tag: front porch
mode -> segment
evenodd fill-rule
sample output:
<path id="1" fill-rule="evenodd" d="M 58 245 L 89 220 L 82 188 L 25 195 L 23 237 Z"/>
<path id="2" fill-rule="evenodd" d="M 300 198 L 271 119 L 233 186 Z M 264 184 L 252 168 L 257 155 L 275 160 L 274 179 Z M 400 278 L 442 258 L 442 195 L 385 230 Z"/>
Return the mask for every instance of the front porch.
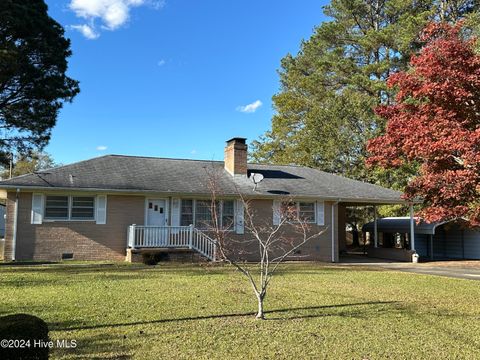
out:
<path id="1" fill-rule="evenodd" d="M 128 227 L 127 240 L 128 238 L 127 253 L 131 254 L 134 251 L 144 251 L 148 250 L 155 251 L 164 251 L 168 252 L 173 250 L 184 251 L 193 251 L 201 255 L 211 261 L 217 261 L 217 248 L 216 241 L 203 232 L 192 225 L 188 226 L 170 226 L 140 225 L 133 224 Z"/>

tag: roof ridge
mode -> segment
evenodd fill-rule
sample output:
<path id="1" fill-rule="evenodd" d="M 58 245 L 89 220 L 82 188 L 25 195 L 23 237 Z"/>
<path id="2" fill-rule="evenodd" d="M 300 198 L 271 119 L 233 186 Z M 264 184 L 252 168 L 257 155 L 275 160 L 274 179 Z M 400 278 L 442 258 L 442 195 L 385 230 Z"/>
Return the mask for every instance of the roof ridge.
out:
<path id="1" fill-rule="evenodd" d="M 107 156 L 120 157 L 133 158 L 156 159 L 165 160 L 184 161 L 207 162 L 224 163 L 224 160 L 215 160 L 199 159 L 177 158 L 153 156 L 135 155 L 117 154 L 109 154 L 103 156 Z M 265 163 L 251 162 L 247 162 L 248 165 L 274 166 L 307 168 L 315 170 L 319 170 L 312 167 L 295 164 L 283 164 Z M 91 160 L 96 159 L 101 157 L 89 159 Z M 75 162 L 71 164 L 76 164 Z M 83 160 L 86 161 L 88 160 Z"/>
<path id="2" fill-rule="evenodd" d="M 247 164 L 252 165 L 271 166 L 275 166 L 292 167 L 296 167 L 314 169 L 313 167 L 303 165 L 293 164 L 281 164 L 269 163 L 251 162 L 247 162 Z"/>
<path id="3" fill-rule="evenodd" d="M 207 162 L 215 162 L 222 163 L 225 161 L 221 160 L 212 160 L 196 159 L 178 158 L 162 157 L 150 156 L 134 155 L 114 154 L 110 154 L 105 156 L 123 157 L 134 158 L 156 159 L 165 160 L 184 161 L 188 161 Z"/>
<path id="4" fill-rule="evenodd" d="M 213 160 L 199 159 L 177 158 L 166 157 L 150 156 L 136 155 L 114 154 L 110 154 L 106 156 L 125 157 L 135 158 L 158 159 L 168 160 L 183 161 L 188 161 L 207 162 L 211 162 L 224 163 L 224 160 Z M 283 164 L 265 163 L 251 162 L 247 162 L 248 165 L 252 165 L 273 166 L 288 166 L 306 168 L 311 168 L 311 167 L 295 164 Z"/>

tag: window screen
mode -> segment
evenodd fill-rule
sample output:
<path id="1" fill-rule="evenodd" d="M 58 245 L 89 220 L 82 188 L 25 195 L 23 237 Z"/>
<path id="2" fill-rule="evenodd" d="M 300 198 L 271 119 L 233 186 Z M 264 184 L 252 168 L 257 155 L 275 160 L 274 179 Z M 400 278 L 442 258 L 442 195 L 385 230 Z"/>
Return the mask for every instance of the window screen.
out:
<path id="1" fill-rule="evenodd" d="M 299 217 L 302 221 L 307 222 L 315 222 L 315 204 L 312 202 L 300 202 L 299 205 Z"/>
<path id="2" fill-rule="evenodd" d="M 94 197 L 76 197 L 72 197 L 72 201 L 71 218 L 74 219 L 94 219 L 95 203 Z"/>
<path id="3" fill-rule="evenodd" d="M 223 203 L 222 220 L 222 224 L 223 228 L 227 229 L 231 229 L 234 225 L 234 201 L 232 200 L 224 200 Z"/>
<path id="4" fill-rule="evenodd" d="M 45 215 L 45 219 L 68 219 L 69 215 L 69 200 L 68 196 L 46 196 Z"/>
<path id="5" fill-rule="evenodd" d="M 195 214 L 196 212 L 195 226 L 201 229 L 205 229 L 210 227 L 213 225 L 212 220 L 211 208 L 212 202 L 208 200 L 198 200 L 196 201 L 196 205 Z"/>
<path id="6" fill-rule="evenodd" d="M 193 200 L 182 200 L 181 203 L 181 218 L 180 225 L 183 226 L 188 226 L 192 224 L 193 224 Z"/>

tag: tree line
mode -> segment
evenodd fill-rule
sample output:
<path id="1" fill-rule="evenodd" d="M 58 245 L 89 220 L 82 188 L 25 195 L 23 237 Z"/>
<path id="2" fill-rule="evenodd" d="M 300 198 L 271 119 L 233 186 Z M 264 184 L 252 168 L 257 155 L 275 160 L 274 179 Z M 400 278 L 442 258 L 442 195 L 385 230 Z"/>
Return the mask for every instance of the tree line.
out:
<path id="1" fill-rule="evenodd" d="M 275 112 L 271 122 L 271 129 L 252 143 L 254 161 L 284 164 L 292 163 L 311 167 L 403 191 L 419 172 L 419 159 L 401 162 L 394 167 L 366 166 L 368 155 L 367 142 L 385 133 L 387 118 L 376 113 L 376 107 L 394 104 L 397 88 L 388 86 L 387 81 L 392 74 L 409 70 L 411 57 L 419 53 L 425 44 L 421 31 L 430 23 L 454 24 L 461 21 L 464 28 L 469 30 L 469 36 L 477 34 L 479 21 L 479 2 L 470 0 L 459 1 L 449 0 L 332 0 L 330 4 L 324 7 L 324 13 L 331 19 L 316 27 L 311 37 L 301 42 L 300 49 L 296 55 L 288 54 L 282 59 L 279 71 L 280 83 L 279 91 L 272 98 Z M 397 207 L 384 208 L 384 214 L 401 214 L 404 209 Z M 353 217 L 366 216 L 358 211 Z"/>

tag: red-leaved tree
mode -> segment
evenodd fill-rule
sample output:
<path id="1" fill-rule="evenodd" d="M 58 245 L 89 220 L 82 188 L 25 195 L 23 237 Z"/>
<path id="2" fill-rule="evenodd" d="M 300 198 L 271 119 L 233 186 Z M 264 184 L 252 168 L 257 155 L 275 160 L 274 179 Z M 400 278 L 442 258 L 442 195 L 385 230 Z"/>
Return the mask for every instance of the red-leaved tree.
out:
<path id="1" fill-rule="evenodd" d="M 398 89 L 395 104 L 382 106 L 376 109 L 377 114 L 387 120 L 386 134 L 370 141 L 367 146 L 370 156 L 366 163 L 386 167 L 396 167 L 404 163 L 415 162 L 420 165 L 419 174 L 409 182 L 404 195 L 406 199 L 423 198 L 425 204 L 419 214 L 429 222 L 465 218 L 473 225 L 480 225 L 480 57 L 474 49 L 476 39 L 467 38 L 461 22 L 454 25 L 443 23 L 432 23 L 425 28 L 422 34 L 424 46 L 418 55 L 412 57 L 409 71 L 392 74 L 388 80 L 388 85 Z"/>

